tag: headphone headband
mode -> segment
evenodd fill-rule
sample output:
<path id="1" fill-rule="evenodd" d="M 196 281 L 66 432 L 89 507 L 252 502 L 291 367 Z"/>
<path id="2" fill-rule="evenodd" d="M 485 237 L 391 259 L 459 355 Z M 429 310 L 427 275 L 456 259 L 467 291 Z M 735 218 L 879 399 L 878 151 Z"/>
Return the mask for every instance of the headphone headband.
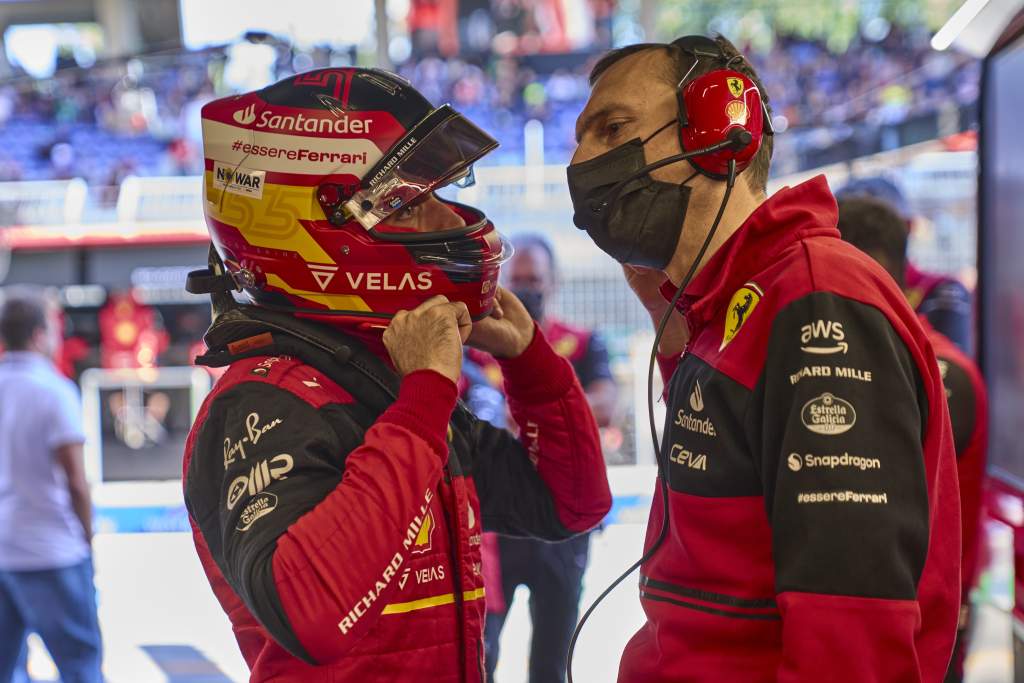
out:
<path id="1" fill-rule="evenodd" d="M 764 98 L 756 84 L 732 65 L 744 59 L 740 54 L 727 55 L 720 44 L 715 39 L 702 35 L 689 35 L 678 38 L 670 43 L 692 59 L 693 63 L 677 84 L 676 91 L 679 133 L 683 151 L 704 148 L 720 140 L 706 137 L 711 130 L 724 132 L 736 125 L 736 110 L 730 113 L 728 107 L 742 109 L 743 126 L 755 141 L 742 149 L 731 148 L 691 158 L 690 163 L 700 172 L 712 178 L 723 179 L 725 166 L 729 159 L 736 160 L 738 170 L 742 171 L 747 166 L 761 144 L 762 136 L 774 134 Z M 691 78 L 701 60 L 711 60 L 714 64 L 710 70 L 704 69 L 701 75 Z M 756 119 L 748 119 L 748 107 L 760 110 Z M 695 127 L 691 127 L 691 113 L 699 120 Z"/>

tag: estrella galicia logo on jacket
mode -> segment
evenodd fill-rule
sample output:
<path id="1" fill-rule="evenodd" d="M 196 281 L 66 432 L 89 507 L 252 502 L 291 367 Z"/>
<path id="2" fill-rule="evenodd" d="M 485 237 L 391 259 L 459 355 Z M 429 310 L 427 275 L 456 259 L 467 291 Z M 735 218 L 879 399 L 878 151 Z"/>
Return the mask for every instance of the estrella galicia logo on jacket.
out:
<path id="1" fill-rule="evenodd" d="M 810 431 L 825 435 L 837 435 L 849 431 L 854 425 L 856 421 L 856 411 L 851 403 L 828 392 L 806 402 L 801 410 L 801 419 L 805 427 Z"/>
<path id="2" fill-rule="evenodd" d="M 257 520 L 271 513 L 277 506 L 278 498 L 275 494 L 268 492 L 263 492 L 256 495 L 241 511 L 238 524 L 236 530 L 243 532 L 248 530 Z"/>
<path id="3" fill-rule="evenodd" d="M 702 396 L 702 391 L 698 380 L 697 380 L 689 397 L 689 403 L 691 408 L 696 412 L 703 412 L 704 404 Z"/>
<path id="4" fill-rule="evenodd" d="M 829 320 L 818 319 L 801 327 L 801 352 L 822 355 L 840 353 L 846 354 L 849 346 L 846 341 L 842 323 Z M 826 345 L 811 344 L 822 340 Z"/>
<path id="5" fill-rule="evenodd" d="M 723 337 L 719 350 L 723 350 L 735 337 L 748 319 L 764 295 L 760 287 L 755 282 L 749 282 L 734 293 L 729 303 L 726 313 Z"/>
<path id="6" fill-rule="evenodd" d="M 268 460 L 264 460 L 253 465 L 248 473 L 234 479 L 229 486 L 226 504 L 229 511 L 247 494 L 251 497 L 261 492 L 274 481 L 286 479 L 288 473 L 293 469 L 294 463 L 291 454 L 280 454 Z"/>

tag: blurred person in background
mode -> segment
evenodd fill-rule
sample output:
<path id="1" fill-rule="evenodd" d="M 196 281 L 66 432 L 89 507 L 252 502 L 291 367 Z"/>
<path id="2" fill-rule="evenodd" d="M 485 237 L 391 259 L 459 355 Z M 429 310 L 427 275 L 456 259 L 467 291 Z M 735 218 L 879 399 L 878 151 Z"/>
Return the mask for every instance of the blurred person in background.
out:
<path id="1" fill-rule="evenodd" d="M 972 329 L 973 323 L 971 294 L 960 280 L 952 276 L 919 270 L 907 259 L 903 278 L 899 280 L 912 307 L 927 320 L 931 326 L 967 354 L 972 355 Z M 884 202 L 896 212 L 906 224 L 908 232 L 913 230 L 914 214 L 904 194 L 895 182 L 879 175 L 851 180 L 836 192 L 837 198 L 872 197 Z"/>
<path id="2" fill-rule="evenodd" d="M 953 342 L 939 332 L 921 315 L 922 324 L 934 348 L 945 388 L 956 450 L 961 510 L 962 555 L 961 572 L 961 607 L 957 641 L 947 679 L 949 683 L 962 681 L 970 617 L 970 594 L 979 573 L 981 506 L 987 444 L 987 394 L 980 370 Z M 838 226 L 843 238 L 875 259 L 906 292 L 908 225 L 894 208 L 880 200 L 870 197 L 854 196 L 840 201 Z"/>
<path id="3" fill-rule="evenodd" d="M 586 533 L 560 543 L 549 543 L 534 539 L 497 536 L 484 542 L 484 557 L 488 613 L 486 622 L 487 670 L 489 678 L 493 678 L 499 655 L 500 636 L 517 587 L 524 584 L 530 591 L 529 607 L 533 626 L 530 651 L 529 683 L 561 683 L 565 680 L 568 645 L 577 620 L 583 580 L 589 557 L 590 534 Z M 569 360 L 585 392 L 597 425 L 604 428 L 611 424 L 616 405 L 617 389 L 610 367 L 607 349 L 601 336 L 595 332 L 570 326 L 551 315 L 547 308 L 555 295 L 558 268 L 552 244 L 542 235 L 524 234 L 513 239 L 515 254 L 503 268 L 502 279 L 540 326 L 556 353 Z M 495 360 L 470 351 L 470 357 L 479 362 L 494 385 L 501 387 L 500 368 Z"/>
<path id="4" fill-rule="evenodd" d="M 658 348 L 668 407 L 659 476 L 660 491 L 651 509 L 639 593 L 647 621 L 622 652 L 620 683 L 799 681 L 942 681 L 953 649 L 959 604 L 960 529 L 955 456 L 942 381 L 926 335 L 899 289 L 877 263 L 839 238 L 836 204 L 823 175 L 766 197 L 772 143 L 763 88 L 750 63 L 725 39 L 688 36 L 668 44 L 642 44 L 611 51 L 593 67 L 591 96 L 577 122 L 577 148 L 567 173 L 575 223 L 625 267 L 626 279 L 655 321 L 668 320 Z"/>
<path id="5" fill-rule="evenodd" d="M 9 681 L 23 665 L 27 633 L 38 632 L 53 659 L 64 683 L 101 683 L 101 638 L 97 615 L 91 551 L 92 510 L 83 457 L 84 436 L 79 394 L 74 383 L 60 374 L 51 360 L 59 342 L 46 299 L 37 290 L 8 290 L 0 310 L 0 336 L 5 350 L 0 362 L 0 681 Z"/>
<path id="6" fill-rule="evenodd" d="M 449 106 L 434 107 L 405 80 L 379 69 L 326 69 L 308 72 L 245 95 L 218 100 L 203 107 L 206 219 L 215 248 L 210 269 L 190 275 L 190 291 L 213 294 L 216 316 L 204 339 L 211 351 L 196 362 L 228 368 L 203 404 L 186 445 L 183 484 L 195 545 L 211 586 L 231 622 L 253 683 L 287 680 L 483 682 L 484 591 L 480 550 L 483 530 L 559 541 L 596 527 L 612 505 L 597 429 L 570 363 L 558 355 L 517 297 L 497 285 L 499 266 L 509 257 L 509 246 L 479 209 L 440 200 L 432 190 L 469 175 L 471 165 L 498 143 Z M 456 399 L 465 343 L 498 357 L 518 437 L 475 418 Z M 243 290 L 245 304 L 229 292 Z"/>

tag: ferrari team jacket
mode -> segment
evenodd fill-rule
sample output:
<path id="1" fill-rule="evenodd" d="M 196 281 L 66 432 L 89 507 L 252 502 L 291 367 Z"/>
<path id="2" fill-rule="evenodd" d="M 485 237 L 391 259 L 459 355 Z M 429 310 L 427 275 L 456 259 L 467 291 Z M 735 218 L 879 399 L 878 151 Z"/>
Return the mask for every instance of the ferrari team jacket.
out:
<path id="1" fill-rule="evenodd" d="M 839 238 L 836 204 L 822 176 L 781 191 L 762 204 L 710 260 L 686 290 L 679 304 L 692 336 L 681 358 L 661 358 L 668 412 L 661 456 L 668 487 L 668 510 L 656 493 L 646 535 L 649 549 L 669 516 L 668 537 L 641 570 L 640 596 L 647 620 L 625 648 L 619 675 L 620 683 L 889 682 L 942 681 L 952 651 L 959 601 L 960 526 L 955 455 L 945 396 L 936 358 L 918 319 L 891 278 L 873 261 Z"/>

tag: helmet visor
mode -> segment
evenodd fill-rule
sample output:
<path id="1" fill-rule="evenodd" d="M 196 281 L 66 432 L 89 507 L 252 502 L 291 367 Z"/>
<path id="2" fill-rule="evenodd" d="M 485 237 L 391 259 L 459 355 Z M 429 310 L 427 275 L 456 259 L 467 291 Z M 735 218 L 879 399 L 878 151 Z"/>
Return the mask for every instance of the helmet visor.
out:
<path id="1" fill-rule="evenodd" d="M 344 206 L 365 229 L 371 230 L 390 215 L 426 193 L 469 174 L 472 164 L 497 146 L 498 142 L 447 104 L 433 111 L 406 134 L 378 164 L 367 173 L 360 187 Z"/>

